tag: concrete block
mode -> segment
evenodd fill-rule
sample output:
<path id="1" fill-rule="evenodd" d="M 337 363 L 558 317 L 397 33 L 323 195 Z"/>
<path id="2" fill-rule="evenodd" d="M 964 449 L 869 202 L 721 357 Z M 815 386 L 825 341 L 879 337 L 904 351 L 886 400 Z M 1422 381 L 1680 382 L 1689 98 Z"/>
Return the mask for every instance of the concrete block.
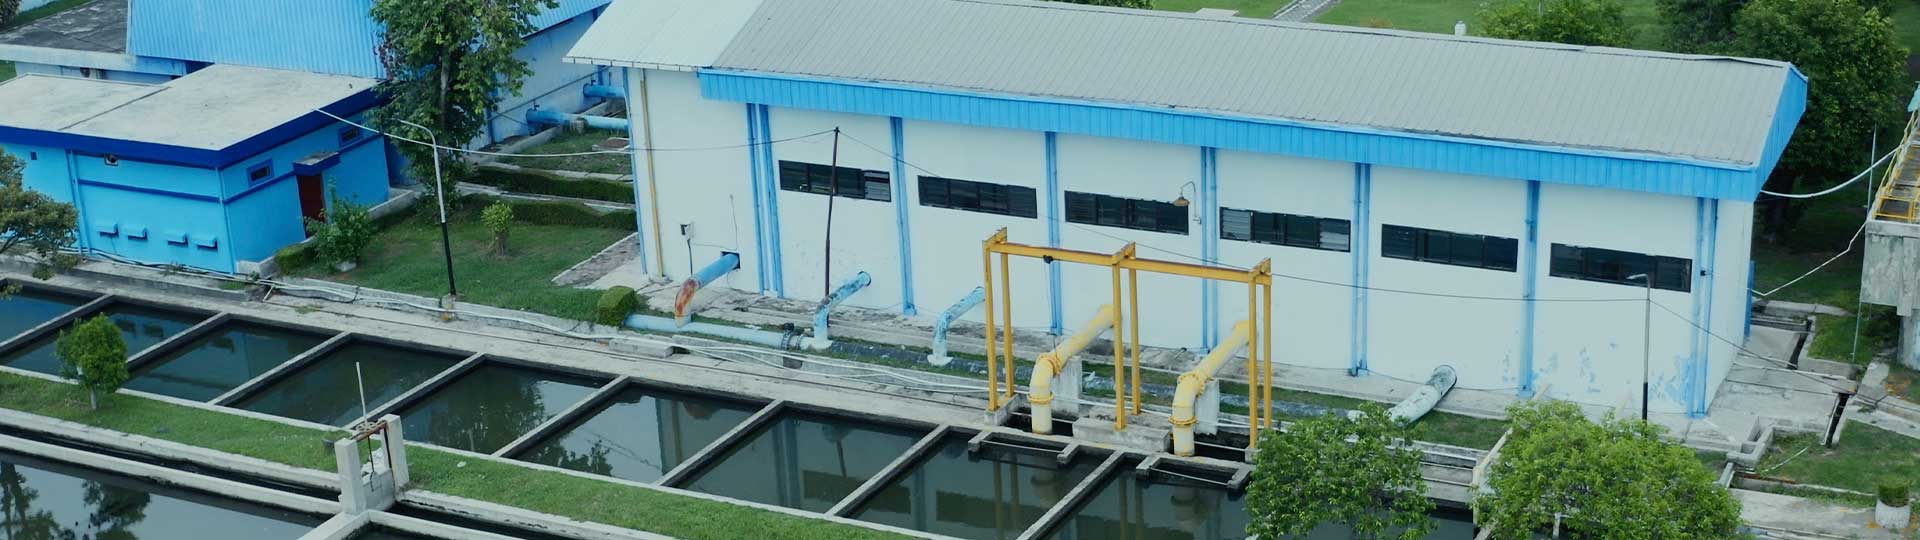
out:
<path id="1" fill-rule="evenodd" d="M 1131 417 L 1125 429 L 1117 429 L 1111 411 L 1097 411 L 1083 416 L 1074 422 L 1074 437 L 1079 440 L 1144 452 L 1165 452 L 1171 443 L 1171 426 L 1165 418 L 1147 415 L 1139 415 Z"/>

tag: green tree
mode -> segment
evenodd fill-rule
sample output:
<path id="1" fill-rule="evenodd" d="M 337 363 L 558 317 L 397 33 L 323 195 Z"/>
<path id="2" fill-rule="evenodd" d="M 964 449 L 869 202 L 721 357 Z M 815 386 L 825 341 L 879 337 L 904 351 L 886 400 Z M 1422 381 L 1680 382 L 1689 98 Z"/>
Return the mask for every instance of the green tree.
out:
<path id="1" fill-rule="evenodd" d="M 1327 416 L 1305 419 L 1290 425 L 1286 431 L 1264 432 L 1255 460 L 1255 470 L 1245 503 L 1252 520 L 1245 534 L 1260 538 L 1303 538 L 1323 524 L 1346 523 L 1352 527 L 1354 540 L 1389 539 L 1418 540 L 1434 527 L 1427 514 L 1434 508 L 1419 470 L 1420 451 L 1404 445 L 1409 433 L 1377 405 L 1365 405 L 1359 417 Z"/>
<path id="2" fill-rule="evenodd" d="M 56 343 L 56 354 L 63 363 L 61 375 L 89 391 L 90 406 L 97 409 L 97 392 L 104 391 L 111 393 L 118 390 L 130 377 L 127 367 L 127 347 L 119 328 L 105 315 L 97 315 L 75 325 L 70 331 L 62 331 Z"/>
<path id="3" fill-rule="evenodd" d="M 495 235 L 493 245 L 495 256 L 507 256 L 508 249 L 507 245 L 509 232 L 514 218 L 513 207 L 506 202 L 502 201 L 491 204 L 482 211 L 482 219 L 487 228 Z"/>
<path id="4" fill-rule="evenodd" d="M 1630 45 L 1634 37 L 1630 27 L 1626 24 L 1623 5 L 1617 0 L 1515 0 L 1502 3 L 1489 5 L 1481 10 L 1479 16 L 1483 23 L 1480 30 L 1484 35 L 1498 38 L 1597 46 L 1625 47 Z"/>
<path id="5" fill-rule="evenodd" d="M 377 232 L 367 207 L 355 204 L 341 196 L 336 191 L 330 196 L 331 202 L 323 217 L 326 221 L 305 219 L 306 228 L 313 239 L 315 252 L 322 262 L 333 266 L 358 263 L 367 246 L 371 243 Z"/>
<path id="6" fill-rule="evenodd" d="M 1792 62 L 1809 80 L 1806 112 L 1766 186 L 1769 191 L 1791 193 L 1830 186 L 1854 175 L 1862 167 L 1875 131 L 1902 125 L 1902 107 L 1914 84 L 1904 71 L 1908 50 L 1897 42 L 1891 20 L 1881 11 L 1864 7 L 1852 0 L 1754 0 L 1735 14 L 1733 36 L 1724 49 L 1727 54 Z M 1765 200 L 1766 232 L 1778 241 L 1790 232 L 1804 210 L 1797 201 L 1773 198 Z"/>
<path id="7" fill-rule="evenodd" d="M 1750 0 L 1657 0 L 1656 7 L 1665 26 L 1665 42 L 1668 49 L 1678 52 L 1707 54 L 1724 47 L 1726 42 L 1733 37 L 1735 17 Z"/>
<path id="8" fill-rule="evenodd" d="M 555 0 L 375 0 L 371 15 L 385 30 L 378 52 L 391 79 L 379 87 L 388 103 L 375 111 L 374 118 L 382 130 L 424 142 L 431 139 L 406 122 L 427 127 L 442 146 L 458 147 L 477 136 L 485 126 L 487 111 L 494 109 L 503 95 L 517 95 L 531 71 L 526 62 L 513 55 L 526 43 L 524 37 L 536 30 L 530 19 L 544 9 L 557 8 Z M 400 144 L 398 148 L 409 161 L 413 179 L 433 179 L 433 149 L 419 144 Z M 458 179 L 468 174 L 464 160 L 442 160 L 447 163 L 445 194 L 433 191 L 434 197 L 447 196 L 450 206 L 457 194 L 454 189 Z"/>
<path id="9" fill-rule="evenodd" d="M 1492 528 L 1495 540 L 1530 540 L 1536 531 L 1552 529 L 1556 522 L 1568 537 L 1625 540 L 1715 540 L 1739 538 L 1740 504 L 1717 481 L 1714 473 L 1701 466 L 1691 449 L 1659 439 L 1664 428 L 1634 419 L 1607 418 L 1598 424 L 1587 419 L 1578 406 L 1563 402 L 1525 402 L 1509 408 L 1512 432 L 1488 475 L 1489 492 L 1484 492 L 1472 503 Z"/>
<path id="10" fill-rule="evenodd" d="M 0 0 L 0 28 L 8 27 L 19 11 L 21 4 L 21 0 Z"/>
<path id="11" fill-rule="evenodd" d="M 0 255 L 23 253 L 39 260 L 33 275 L 41 279 L 49 279 L 53 271 L 70 267 L 78 262 L 77 257 L 62 254 L 59 250 L 73 244 L 77 238 L 77 211 L 73 205 L 54 200 L 44 194 L 26 187 L 23 180 L 24 163 L 4 151 L 0 151 Z M 9 290 L 0 290 L 0 296 L 4 296 Z"/>

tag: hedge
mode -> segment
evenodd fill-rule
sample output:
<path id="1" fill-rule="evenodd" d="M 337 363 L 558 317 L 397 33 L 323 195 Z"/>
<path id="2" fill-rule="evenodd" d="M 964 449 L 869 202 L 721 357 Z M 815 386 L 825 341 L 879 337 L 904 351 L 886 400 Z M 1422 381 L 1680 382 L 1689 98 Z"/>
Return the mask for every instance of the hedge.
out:
<path id="1" fill-rule="evenodd" d="M 530 224 L 587 227 L 631 230 L 636 228 L 637 212 L 626 210 L 600 213 L 580 203 L 556 201 L 509 201 L 513 208 L 516 221 Z"/>
<path id="2" fill-rule="evenodd" d="M 596 200 L 632 204 L 635 200 L 632 184 L 589 179 L 583 180 L 566 179 L 542 173 L 527 171 L 510 171 L 494 169 L 481 169 L 469 180 L 473 183 L 497 187 L 514 192 Z"/>
<path id="3" fill-rule="evenodd" d="M 622 286 L 615 286 L 606 290 L 598 300 L 595 310 L 595 322 L 602 325 L 611 326 L 618 326 L 624 321 L 628 314 L 632 313 L 637 305 L 636 291 L 630 287 Z"/>

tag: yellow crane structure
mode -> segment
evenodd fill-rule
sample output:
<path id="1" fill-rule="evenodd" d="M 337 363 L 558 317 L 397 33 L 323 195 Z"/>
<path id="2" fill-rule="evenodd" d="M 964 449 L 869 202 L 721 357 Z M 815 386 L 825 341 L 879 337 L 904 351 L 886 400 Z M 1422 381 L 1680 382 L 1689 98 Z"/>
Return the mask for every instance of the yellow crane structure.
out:
<path id="1" fill-rule="evenodd" d="M 1112 302 L 1100 310 L 1098 329 L 1091 323 L 1066 341 L 1082 344 L 1067 352 L 1069 357 L 1101 333 L 1112 332 L 1115 393 L 1115 428 L 1125 430 L 1130 416 L 1141 414 L 1138 272 L 1146 272 L 1244 284 L 1247 292 L 1249 315 L 1246 330 L 1250 446 L 1257 444 L 1259 429 L 1272 426 L 1272 373 L 1271 324 L 1272 278 L 1270 258 L 1247 269 L 1140 258 L 1133 242 L 1112 253 L 1105 253 L 1021 244 L 1008 241 L 1008 230 L 1002 227 L 983 242 L 986 342 L 990 394 L 987 409 L 990 413 L 1013 403 L 1018 393 L 1009 259 L 1015 256 L 1111 268 Z M 1048 379 L 1069 360 L 1056 353 L 1048 353 Z M 1034 393 L 1046 392 L 1039 406 L 1050 406 L 1051 389 L 1041 388 Z"/>

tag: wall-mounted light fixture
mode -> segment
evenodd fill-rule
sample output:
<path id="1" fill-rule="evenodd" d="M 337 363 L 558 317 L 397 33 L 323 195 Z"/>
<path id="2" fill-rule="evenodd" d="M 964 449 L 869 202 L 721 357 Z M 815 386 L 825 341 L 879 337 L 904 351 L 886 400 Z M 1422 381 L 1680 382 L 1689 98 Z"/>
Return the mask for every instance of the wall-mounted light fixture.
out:
<path id="1" fill-rule="evenodd" d="M 1190 206 L 1191 202 L 1186 196 L 1189 188 L 1193 188 L 1197 192 L 1197 188 L 1194 182 L 1190 181 L 1181 186 L 1178 197 L 1172 201 L 1173 205 L 1178 207 L 1185 208 Z"/>

